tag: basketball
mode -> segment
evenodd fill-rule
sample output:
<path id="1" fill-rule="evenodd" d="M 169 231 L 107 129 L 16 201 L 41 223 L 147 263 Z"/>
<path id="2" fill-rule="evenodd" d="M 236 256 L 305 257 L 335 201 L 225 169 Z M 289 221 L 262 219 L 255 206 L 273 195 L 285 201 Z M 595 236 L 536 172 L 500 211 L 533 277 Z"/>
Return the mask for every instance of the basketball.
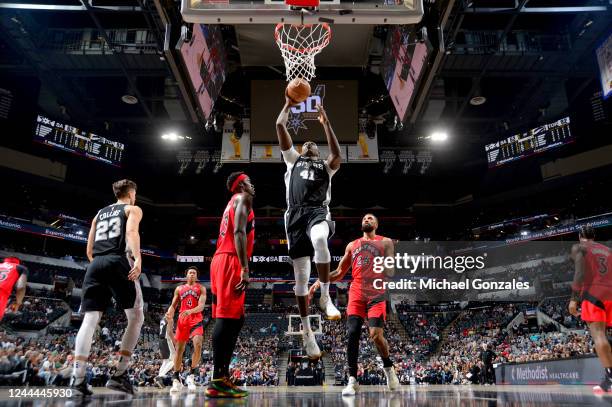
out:
<path id="1" fill-rule="evenodd" d="M 291 100 L 297 103 L 300 103 L 304 101 L 310 96 L 311 90 L 309 83 L 305 80 L 301 78 L 295 78 L 288 83 L 287 90 L 287 94 Z"/>

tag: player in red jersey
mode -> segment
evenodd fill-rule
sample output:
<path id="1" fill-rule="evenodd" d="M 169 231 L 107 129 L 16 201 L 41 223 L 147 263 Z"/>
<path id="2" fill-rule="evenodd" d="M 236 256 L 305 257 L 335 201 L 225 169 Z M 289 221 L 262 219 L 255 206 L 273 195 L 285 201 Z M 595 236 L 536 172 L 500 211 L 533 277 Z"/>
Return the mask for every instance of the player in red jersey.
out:
<path id="1" fill-rule="evenodd" d="M 608 247 L 594 241 L 595 235 L 593 226 L 580 226 L 579 235 L 579 243 L 573 246 L 571 255 L 575 264 L 575 273 L 572 288 L 572 296 L 569 306 L 569 312 L 576 317 L 580 315 L 587 324 L 595 344 L 596 352 L 605 370 L 605 377 L 600 385 L 593 388 L 596 393 L 612 393 L 612 350 L 607 338 L 606 327 L 612 326 L 612 250 Z M 582 299 L 580 313 L 578 309 L 578 301 Z"/>
<path id="2" fill-rule="evenodd" d="M 4 315 L 9 298 L 14 286 L 16 289 L 16 300 L 11 306 L 11 311 L 17 311 L 20 307 L 23 301 L 25 295 L 28 269 L 21 265 L 19 259 L 14 257 L 6 257 L 3 263 L 0 263 L 0 321 L 2 320 Z"/>
<path id="3" fill-rule="evenodd" d="M 213 377 L 206 392 L 208 397 L 246 397 L 248 393 L 234 385 L 230 380 L 229 366 L 240 331 L 244 323 L 244 311 L 245 292 L 249 283 L 249 275 L 248 260 L 253 251 L 255 219 L 252 207 L 255 189 L 247 175 L 241 172 L 235 172 L 228 177 L 227 186 L 232 196 L 225 209 L 222 217 L 216 251 L 211 264 L 212 311 L 215 322 L 212 339 L 213 357 Z"/>
<path id="4" fill-rule="evenodd" d="M 186 343 L 191 337 L 193 345 L 193 351 L 191 365 L 191 371 L 186 380 L 189 391 L 195 391 L 196 387 L 194 379 L 201 357 L 201 352 L 203 340 L 203 318 L 202 313 L 206 299 L 206 290 L 204 286 L 197 282 L 198 269 L 193 266 L 186 269 L 186 276 L 187 280 L 185 284 L 178 286 L 175 290 L 173 299 L 166 315 L 168 319 L 173 319 L 176 307 L 180 301 L 179 317 L 175 334 L 176 346 L 176 350 L 174 358 L 174 372 L 173 383 L 170 392 L 179 392 L 182 387 L 179 377 L 182 365 L 182 360 Z"/>
<path id="5" fill-rule="evenodd" d="M 399 381 L 395 372 L 390 356 L 388 343 L 384 336 L 383 329 L 386 318 L 386 291 L 382 288 L 379 280 L 384 279 L 384 275 L 393 276 L 394 269 L 385 269 L 379 274 L 374 269 L 374 258 L 384 256 L 393 257 L 393 245 L 391 239 L 375 234 L 378 227 L 378 219 L 372 214 L 366 214 L 362 220 L 363 237 L 353 241 L 347 245 L 344 255 L 339 264 L 337 269 L 329 275 L 332 282 L 340 281 L 348 271 L 352 268 L 352 279 L 349 291 L 349 301 L 347 309 L 348 340 L 347 353 L 347 360 L 349 367 L 349 382 L 341 394 L 347 396 L 354 395 L 358 389 L 357 378 L 359 346 L 362 325 L 367 316 L 370 338 L 374 343 L 382 359 L 388 388 L 394 391 L 399 385 Z M 317 281 L 310 290 L 311 299 L 321 282 Z"/>

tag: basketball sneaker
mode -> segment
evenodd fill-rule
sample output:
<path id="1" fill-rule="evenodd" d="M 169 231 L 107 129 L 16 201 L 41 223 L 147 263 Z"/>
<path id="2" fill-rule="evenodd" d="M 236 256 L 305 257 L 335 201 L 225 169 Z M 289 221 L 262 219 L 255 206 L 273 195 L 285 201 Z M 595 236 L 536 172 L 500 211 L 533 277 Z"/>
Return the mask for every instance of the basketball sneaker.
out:
<path id="1" fill-rule="evenodd" d="M 225 378 L 216 379 L 212 379 L 206 391 L 206 396 L 210 398 L 242 398 L 248 396 L 248 392 L 239 388 L 232 383 L 228 378 L 224 377 Z"/>
<path id="2" fill-rule="evenodd" d="M 170 390 L 170 393 L 176 393 L 181 392 L 184 386 L 183 385 L 180 381 L 179 379 L 174 378 L 172 382 L 172 386 Z"/>
<path id="3" fill-rule="evenodd" d="M 608 394 L 612 393 L 612 378 L 605 377 L 599 385 L 593 387 L 593 391 L 594 393 L 599 395 L 604 394 Z"/>
<path id="4" fill-rule="evenodd" d="M 326 319 L 331 320 L 341 320 L 341 314 L 339 310 L 335 306 L 329 296 L 321 296 L 319 301 L 319 305 L 321 309 L 325 314 Z"/>
<path id="5" fill-rule="evenodd" d="M 195 381 L 194 376 L 195 375 L 191 374 L 187 376 L 186 381 L 187 386 L 189 391 L 191 392 L 195 392 L 196 390 L 196 385 Z"/>
<path id="6" fill-rule="evenodd" d="M 319 359 L 322 355 L 319 347 L 316 341 L 314 333 L 311 331 L 307 331 L 302 333 L 302 337 L 304 346 L 307 354 L 310 359 Z"/>
<path id="7" fill-rule="evenodd" d="M 395 370 L 393 366 L 389 366 L 391 367 L 385 367 L 383 368 L 384 372 L 387 382 L 387 386 L 389 390 L 393 391 L 397 389 L 398 389 L 399 385 L 400 385 L 399 380 L 396 374 Z"/>
<path id="8" fill-rule="evenodd" d="M 72 394 L 77 397 L 84 397 L 82 398 L 90 397 L 94 394 L 93 393 L 90 387 L 83 378 L 79 384 L 75 385 L 74 382 L 75 382 L 75 378 L 73 376 L 72 383 L 73 383 L 70 387 L 71 391 L 72 389 Z"/>
<path id="9" fill-rule="evenodd" d="M 110 389 L 123 392 L 129 394 L 134 394 L 134 390 L 133 386 L 128 377 L 127 370 L 124 373 L 118 376 L 112 376 L 106 384 L 106 387 Z"/>
<path id="10" fill-rule="evenodd" d="M 359 385 L 355 377 L 351 376 L 350 375 L 349 380 L 347 385 L 342 391 L 342 396 L 352 396 L 356 394 L 359 389 Z"/>

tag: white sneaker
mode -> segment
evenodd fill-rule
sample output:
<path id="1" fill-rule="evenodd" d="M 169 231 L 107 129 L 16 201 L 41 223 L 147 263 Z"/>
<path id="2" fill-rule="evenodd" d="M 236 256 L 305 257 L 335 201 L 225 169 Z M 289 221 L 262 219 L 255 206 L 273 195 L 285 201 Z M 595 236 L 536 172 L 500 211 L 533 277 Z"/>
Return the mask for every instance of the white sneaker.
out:
<path id="1" fill-rule="evenodd" d="M 304 347 L 306 348 L 306 352 L 309 358 L 313 359 L 317 359 L 321 357 L 321 352 L 317 343 L 315 337 L 314 333 L 312 331 L 308 331 L 302 334 Z"/>
<path id="2" fill-rule="evenodd" d="M 396 374 L 395 370 L 393 366 L 389 367 L 384 367 L 384 372 L 387 382 L 387 386 L 389 390 L 393 391 L 398 389 L 400 385 L 399 380 Z"/>
<path id="3" fill-rule="evenodd" d="M 170 390 L 170 393 L 176 393 L 181 391 L 183 387 L 182 383 L 177 379 L 173 379 L 172 386 Z"/>
<path id="4" fill-rule="evenodd" d="M 319 303 L 321 310 L 325 313 L 326 319 L 331 320 L 341 320 L 341 314 L 339 310 L 335 306 L 329 296 L 325 297 L 321 296 Z"/>
<path id="5" fill-rule="evenodd" d="M 194 375 L 192 374 L 191 374 L 187 376 L 186 382 L 189 392 L 195 392 L 197 388 L 196 389 L 196 384 L 194 379 Z"/>
<path id="6" fill-rule="evenodd" d="M 347 385 L 342 391 L 342 396 L 352 396 L 356 394 L 359 389 L 359 385 L 355 377 L 351 376 L 350 375 L 349 380 Z"/>

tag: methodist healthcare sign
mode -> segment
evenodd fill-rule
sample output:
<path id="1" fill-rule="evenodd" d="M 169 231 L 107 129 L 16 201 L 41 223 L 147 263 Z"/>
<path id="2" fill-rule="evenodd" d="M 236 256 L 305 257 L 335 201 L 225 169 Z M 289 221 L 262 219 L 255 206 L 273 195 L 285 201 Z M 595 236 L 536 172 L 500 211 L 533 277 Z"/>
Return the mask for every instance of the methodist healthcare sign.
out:
<path id="1" fill-rule="evenodd" d="M 504 364 L 496 367 L 495 371 L 497 384 L 533 384 L 537 385 L 548 384 L 597 384 L 601 381 L 602 369 L 597 357 L 587 357 L 583 358 L 556 360 L 540 362 L 531 362 L 516 364 Z"/>

